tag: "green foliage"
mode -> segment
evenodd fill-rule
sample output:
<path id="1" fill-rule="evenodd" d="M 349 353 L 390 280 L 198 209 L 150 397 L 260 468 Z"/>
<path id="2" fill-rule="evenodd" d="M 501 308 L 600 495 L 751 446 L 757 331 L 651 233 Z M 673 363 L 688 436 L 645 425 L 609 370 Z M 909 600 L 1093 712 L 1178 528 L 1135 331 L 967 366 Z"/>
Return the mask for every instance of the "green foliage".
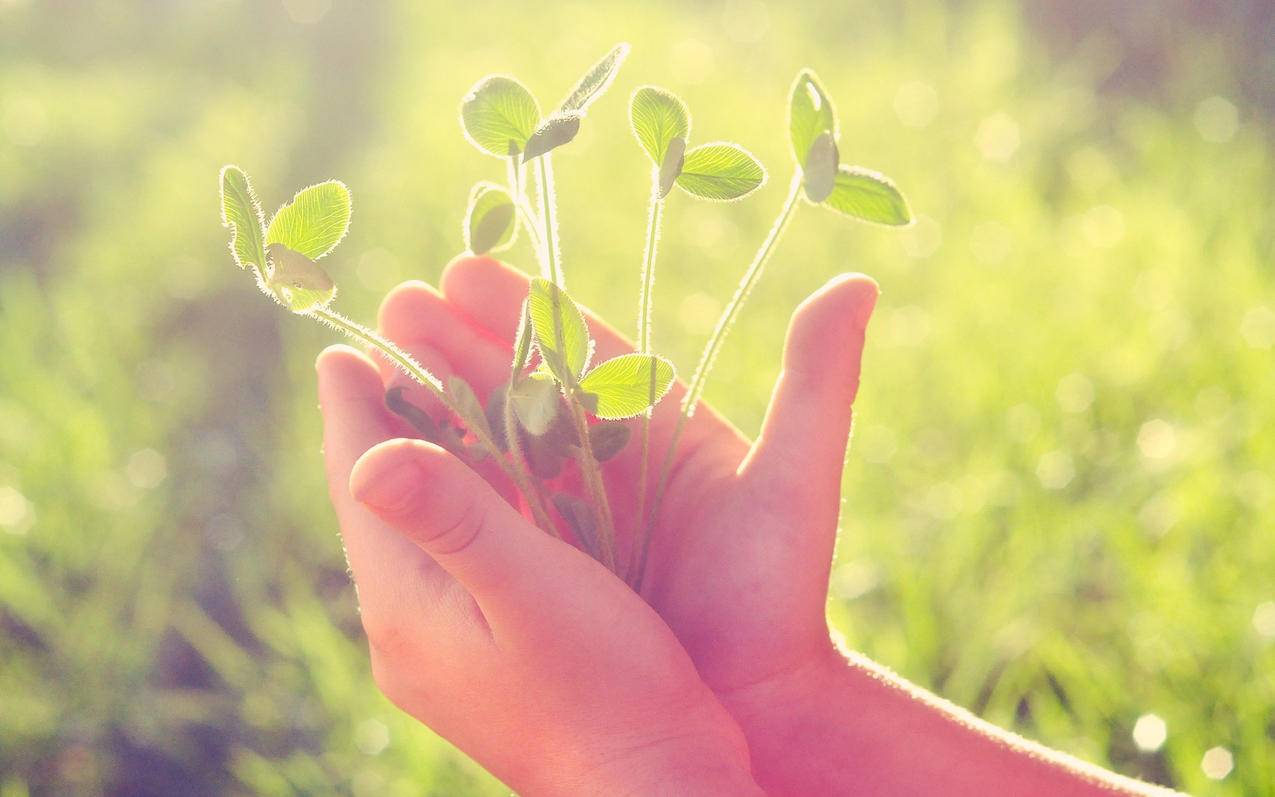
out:
<path id="1" fill-rule="evenodd" d="M 291 201 L 276 212 L 268 225 L 265 236 L 266 245 L 281 244 L 311 260 L 321 259 L 338 245 L 348 230 L 351 213 L 351 201 L 349 191 L 342 182 L 330 180 L 298 191 Z"/>
<path id="2" fill-rule="evenodd" d="M 835 112 L 831 101 L 812 70 L 807 69 L 800 72 L 794 82 L 790 91 L 789 114 L 790 139 L 794 156 L 799 165 L 806 165 L 813 144 L 820 135 L 828 132 L 835 141 L 839 134 Z"/>
<path id="3" fill-rule="evenodd" d="M 912 215 L 906 200 L 889 179 L 879 173 L 857 167 L 842 166 L 838 170 L 834 188 L 824 202 L 827 207 L 860 220 L 887 225 L 904 225 L 912 222 Z"/>
<path id="4" fill-rule="evenodd" d="M 491 76 L 481 80 L 471 89 L 462 102 L 461 111 L 462 126 L 469 141 L 481 150 L 498 157 L 507 157 L 521 152 L 539 125 L 540 111 L 535 99 L 523 85 L 513 78 L 502 76 Z"/>
<path id="5" fill-rule="evenodd" d="M 585 114 L 588 107 L 608 89 L 618 73 L 620 67 L 630 51 L 630 47 L 626 42 L 617 45 L 588 71 L 561 106 L 561 112 Z"/>
<path id="6" fill-rule="evenodd" d="M 620 423 L 601 423 L 590 426 L 589 431 L 590 442 L 595 459 L 599 462 L 605 462 L 617 456 L 626 446 L 631 436 L 631 430 L 627 425 Z"/>
<path id="7" fill-rule="evenodd" d="M 556 379 L 564 385 L 572 385 L 583 375 L 592 354 L 592 342 L 583 316 L 568 294 L 546 279 L 534 278 L 531 283 L 528 305 L 528 313 L 535 336 L 536 347 Z M 562 344 L 558 345 L 559 333 Z"/>
<path id="8" fill-rule="evenodd" d="M 804 186 L 808 200 L 815 203 L 823 202 L 832 194 L 838 174 L 838 163 L 839 157 L 836 143 L 831 133 L 823 132 L 811 144 L 803 169 L 804 175 Z"/>
<path id="9" fill-rule="evenodd" d="M 266 264 L 263 242 L 264 236 L 264 223 L 261 207 L 247 175 L 236 166 L 228 165 L 222 168 L 219 181 L 221 194 L 221 212 L 223 225 L 231 230 L 230 250 L 237 265 L 242 268 L 254 267 L 263 278 Z"/>
<path id="10" fill-rule="evenodd" d="M 524 163 L 551 151 L 572 141 L 579 132 L 582 116 L 580 112 L 556 112 L 538 126 L 526 143 L 523 158 Z"/>
<path id="11" fill-rule="evenodd" d="M 543 436 L 557 417 L 561 395 L 558 387 L 551 377 L 541 374 L 532 374 L 515 382 L 509 393 L 509 399 L 513 404 L 513 408 L 520 425 L 529 433 L 536 436 Z"/>
<path id="12" fill-rule="evenodd" d="M 666 395 L 675 378 L 675 369 L 671 362 L 659 356 L 633 353 L 617 356 L 596 365 L 580 381 L 580 389 L 596 398 L 596 406 L 592 413 L 603 419 L 623 419 L 639 415 L 652 405 L 650 398 L 653 376 L 656 401 Z"/>
<path id="13" fill-rule="evenodd" d="M 314 260 L 279 243 L 272 243 L 267 246 L 267 256 L 270 266 L 270 273 L 267 284 L 291 311 L 303 314 L 328 305 L 336 296 L 336 286 L 333 280 Z"/>
<path id="14" fill-rule="evenodd" d="M 482 254 L 506 249 L 513 244 L 516 233 L 515 206 L 512 197 L 504 187 L 488 182 L 479 182 L 471 191 L 465 216 L 465 239 L 467 249 L 475 254 Z"/>
<path id="15" fill-rule="evenodd" d="M 664 166 L 670 142 L 680 137 L 683 147 L 690 134 L 691 120 L 689 112 L 682 100 L 670 92 L 654 86 L 644 86 L 634 92 L 630 105 L 630 125 L 634 134 L 654 165 Z"/>
<path id="16" fill-rule="evenodd" d="M 721 142 L 701 145 L 687 150 L 681 171 L 676 180 L 676 185 L 691 195 L 706 199 L 724 201 L 740 199 L 764 185 L 767 173 L 758 160 L 740 146 L 731 143 Z"/>

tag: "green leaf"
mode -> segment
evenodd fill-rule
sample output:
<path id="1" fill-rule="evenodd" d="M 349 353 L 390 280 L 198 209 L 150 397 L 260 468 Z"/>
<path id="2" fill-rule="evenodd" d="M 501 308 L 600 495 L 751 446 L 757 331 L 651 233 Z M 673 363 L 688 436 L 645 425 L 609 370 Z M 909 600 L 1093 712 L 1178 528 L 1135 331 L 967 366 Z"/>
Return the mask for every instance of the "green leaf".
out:
<path id="1" fill-rule="evenodd" d="M 540 111 L 535 99 L 523 85 L 513 78 L 504 76 L 489 76 L 479 81 L 463 99 L 461 109 L 462 126 L 469 141 L 482 150 L 503 159 L 521 151 L 539 123 Z"/>
<path id="2" fill-rule="evenodd" d="M 659 196 L 662 200 L 672 190 L 677 178 L 683 171 L 685 161 L 686 139 L 675 136 L 669 143 L 658 177 Z"/>
<path id="3" fill-rule="evenodd" d="M 591 447 L 595 460 L 599 462 L 604 462 L 613 458 L 621 452 L 627 444 L 631 435 L 631 430 L 626 424 L 617 422 L 607 422 L 592 425 L 589 430 L 589 435 Z"/>
<path id="4" fill-rule="evenodd" d="M 687 151 L 681 173 L 676 179 L 676 184 L 691 195 L 706 199 L 724 201 L 739 199 L 763 185 L 766 179 L 766 172 L 758 160 L 740 146 L 727 142 L 716 142 L 699 146 Z"/>
<path id="5" fill-rule="evenodd" d="M 562 111 L 584 113 L 590 104 L 609 88 L 630 50 L 630 46 L 625 42 L 616 46 L 589 70 L 561 106 Z"/>
<path id="6" fill-rule="evenodd" d="M 804 187 L 809 200 L 816 203 L 822 202 L 832 193 L 838 172 L 839 155 L 837 145 L 830 133 L 824 132 L 819 135 L 811 146 L 803 168 Z"/>
<path id="7" fill-rule="evenodd" d="M 263 277 L 266 270 L 264 247 L 264 221 L 260 205 L 246 173 L 235 165 L 227 165 L 222 168 L 219 179 L 221 199 L 221 219 L 223 226 L 232 230 L 229 247 L 236 264 L 241 268 L 254 267 Z"/>
<path id="8" fill-rule="evenodd" d="M 529 315 L 535 334 L 537 347 L 553 375 L 561 384 L 572 385 L 583 373 L 591 356 L 592 344 L 583 315 L 564 290 L 542 278 L 533 278 L 528 301 Z M 562 347 L 558 348 L 555 316 L 561 332 Z"/>
<path id="9" fill-rule="evenodd" d="M 447 394 L 450 399 L 452 408 L 471 432 L 478 436 L 484 436 L 490 439 L 492 435 L 486 414 L 471 386 L 461 377 L 454 375 L 447 380 Z"/>
<path id="10" fill-rule="evenodd" d="M 813 142 L 823 133 L 830 133 L 834 141 L 839 137 L 834 107 L 812 70 L 804 69 L 798 75 L 791 89 L 789 116 L 790 136 L 794 154 L 798 164 L 805 165 Z"/>
<path id="11" fill-rule="evenodd" d="M 528 299 L 524 299 L 520 311 L 517 336 L 514 345 L 514 355 L 512 363 L 512 367 L 517 370 L 525 368 L 530 357 L 530 351 L 533 338 L 533 331 L 528 312 Z"/>
<path id="12" fill-rule="evenodd" d="M 387 391 L 385 397 L 386 406 L 396 415 L 408 422 L 423 439 L 436 443 L 441 439 L 439 427 L 428 414 L 407 400 L 405 396 L 405 387 L 395 387 Z"/>
<path id="13" fill-rule="evenodd" d="M 313 260 L 318 260 L 335 248 L 345 235 L 349 225 L 351 212 L 350 192 L 341 181 L 330 180 L 301 190 L 294 195 L 292 201 L 280 208 L 271 220 L 266 232 L 266 244 L 282 244 L 292 250 Z"/>
<path id="14" fill-rule="evenodd" d="M 524 448 L 524 454 L 529 468 L 536 477 L 543 480 L 553 479 L 560 474 L 566 461 L 566 457 L 561 455 L 554 450 L 552 442 L 545 438 L 539 438 L 532 436 L 526 436 L 526 444 Z"/>
<path id="15" fill-rule="evenodd" d="M 565 493 L 557 493 L 552 496 L 552 501 L 586 552 L 595 558 L 601 556 L 598 543 L 594 510 L 589 503 Z"/>
<path id="16" fill-rule="evenodd" d="M 522 159 L 525 163 L 573 140 L 579 132 L 582 115 L 575 112 L 560 112 L 552 115 L 538 127 L 526 143 Z"/>
<path id="17" fill-rule="evenodd" d="M 272 243 L 267 246 L 267 254 L 270 266 L 267 284 L 291 311 L 303 314 L 327 305 L 333 300 L 336 294 L 335 283 L 322 267 L 309 258 L 279 243 Z"/>
<path id="18" fill-rule="evenodd" d="M 683 138 L 683 148 L 690 132 L 690 114 L 684 102 L 670 92 L 653 86 L 643 86 L 635 92 L 630 103 L 630 122 L 634 135 L 655 166 L 663 166 L 666 162 L 665 156 L 671 141 L 676 138 Z"/>
<path id="19" fill-rule="evenodd" d="M 843 165 L 839 168 L 833 191 L 822 204 L 846 215 L 865 221 L 884 225 L 899 226 L 910 224 L 912 217 L 907 201 L 889 178 L 879 173 L 862 168 Z"/>
<path id="20" fill-rule="evenodd" d="M 512 197 L 504 187 L 488 182 L 480 182 L 471 190 L 466 214 L 465 233 L 466 246 L 473 254 L 482 254 L 507 248 L 513 243 L 516 231 L 515 218 L 515 207 Z"/>
<path id="21" fill-rule="evenodd" d="M 489 395 L 487 404 L 484 410 L 488 425 L 492 433 L 492 440 L 501 451 L 509 451 L 509 446 L 506 434 L 504 413 L 510 384 L 506 382 L 493 390 Z"/>
<path id="22" fill-rule="evenodd" d="M 560 390 L 553 380 L 533 374 L 514 383 L 508 398 L 512 402 L 515 415 L 523 428 L 529 433 L 538 437 L 544 435 L 549 429 L 558 413 L 560 395 Z"/>
<path id="23" fill-rule="evenodd" d="M 580 389 L 597 397 L 597 409 L 593 414 L 600 418 L 611 420 L 633 417 L 640 414 L 653 405 L 650 399 L 653 361 L 655 378 L 655 402 L 659 401 L 671 388 L 675 375 L 674 365 L 668 360 L 659 356 L 633 353 L 619 356 L 601 363 L 587 373 L 580 381 Z"/>

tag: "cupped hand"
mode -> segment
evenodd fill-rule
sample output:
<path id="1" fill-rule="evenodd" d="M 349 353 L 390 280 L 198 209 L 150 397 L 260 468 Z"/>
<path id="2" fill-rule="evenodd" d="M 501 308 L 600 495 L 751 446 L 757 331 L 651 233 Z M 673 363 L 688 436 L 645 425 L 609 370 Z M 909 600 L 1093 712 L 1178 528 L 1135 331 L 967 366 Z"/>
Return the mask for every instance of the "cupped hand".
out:
<path id="1" fill-rule="evenodd" d="M 840 484 L 867 323 L 878 293 L 877 284 L 863 275 L 843 275 L 832 280 L 795 310 L 787 337 L 782 369 L 759 438 L 752 442 L 707 406 L 698 407 L 680 440 L 665 499 L 654 530 L 642 595 L 668 623 L 691 656 L 702 678 L 731 706 L 753 715 L 782 707 L 747 705 L 752 694 L 776 694 L 766 687 L 837 660 L 824 614 L 840 505 Z M 408 283 L 392 291 L 381 309 L 382 331 L 410 350 L 437 350 L 483 395 L 508 378 L 511 342 L 529 282 L 526 274 L 489 258 L 463 256 L 447 266 L 438 292 L 423 283 Z M 632 562 L 640 525 L 635 521 L 640 445 L 632 441 L 623 453 L 603 467 L 615 517 L 622 570 Z M 679 384 L 654 412 L 649 484 L 656 484 L 657 471 L 676 424 L 684 386 Z M 631 344 L 603 321 L 586 313 L 600 360 L 632 350 Z"/>
<path id="2" fill-rule="evenodd" d="M 443 735 L 520 793 L 531 795 L 760 795 L 750 777 L 747 747 L 738 728 L 704 684 L 668 627 L 648 605 L 593 559 L 528 523 L 481 475 L 444 450 L 427 442 L 402 438 L 401 422 L 384 408 L 386 384 L 376 365 L 361 353 L 340 345 L 326 350 L 317 361 L 327 475 L 359 601 L 376 683 L 394 703 Z M 439 376 L 447 377 L 448 358 L 417 340 L 405 341 Z M 443 309 L 428 298 L 428 312 L 410 314 L 428 327 Z M 452 327 L 446 352 L 459 334 L 487 338 L 475 329 Z M 416 290 L 398 291 L 397 307 Z"/>

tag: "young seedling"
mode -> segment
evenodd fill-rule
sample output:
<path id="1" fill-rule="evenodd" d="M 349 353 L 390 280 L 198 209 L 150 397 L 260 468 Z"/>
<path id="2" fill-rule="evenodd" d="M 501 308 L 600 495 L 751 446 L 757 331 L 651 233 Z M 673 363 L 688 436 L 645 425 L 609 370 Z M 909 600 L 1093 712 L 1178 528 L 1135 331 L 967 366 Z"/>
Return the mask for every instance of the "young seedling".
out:
<path id="1" fill-rule="evenodd" d="M 687 392 L 647 512 L 646 497 L 651 412 L 676 379 L 673 364 L 653 352 L 651 330 L 655 265 L 664 203 L 675 185 L 696 198 L 731 202 L 762 186 L 766 171 L 745 149 L 725 141 L 688 148 L 691 120 L 684 104 L 670 92 L 650 86 L 636 90 L 629 106 L 632 130 L 651 161 L 651 195 L 639 295 L 638 352 L 594 363 L 595 346 L 583 316 L 564 288 L 551 155 L 576 137 L 590 105 L 610 86 L 629 49 L 621 43 L 593 66 L 556 110 L 545 116 L 531 93 L 511 76 L 492 76 L 479 81 L 462 101 L 461 118 L 466 137 L 479 149 L 505 161 L 506 183 L 480 182 L 471 190 L 463 224 L 466 248 L 475 253 L 496 252 L 513 245 L 521 228 L 536 251 L 542 276 L 532 280 L 514 339 L 509 382 L 491 394 L 485 408 L 466 381 L 453 376 L 445 384 L 392 342 L 332 310 L 337 285 L 319 262 L 334 250 L 348 229 L 351 211 L 350 193 L 341 182 L 329 181 L 301 190 L 267 222 L 246 173 L 228 165 L 220 173 L 221 221 L 231 231 L 230 250 L 237 265 L 252 272 L 261 291 L 295 313 L 324 323 L 376 351 L 434 394 L 454 417 L 435 419 L 408 401 L 401 388 L 387 391 L 386 405 L 428 439 L 469 460 L 490 458 L 515 484 L 537 524 L 553 535 L 560 529 L 546 507 L 551 503 L 583 549 L 617 571 L 613 518 L 598 464 L 624 450 L 631 433 L 622 420 L 641 417 L 643 442 L 637 521 L 641 532 L 624 574 L 640 589 L 654 527 L 685 421 L 693 414 L 719 350 L 804 193 L 806 200 L 865 221 L 898 226 L 911 221 L 907 203 L 888 179 L 872 171 L 839 164 L 837 120 L 831 103 L 811 71 L 800 73 L 790 96 L 789 133 L 797 163 L 787 198 L 707 343 Z M 552 486 L 571 460 L 577 461 L 588 501 Z M 536 167 L 537 207 L 526 196 L 526 167 Z"/>
<path id="2" fill-rule="evenodd" d="M 543 363 L 534 373 L 527 373 L 521 345 L 516 345 L 509 386 L 502 394 L 504 440 L 515 460 L 525 460 L 532 471 L 553 472 L 559 455 L 546 441 L 564 442 L 575 450 L 592 506 L 555 496 L 555 505 L 579 538 L 592 541 L 603 562 L 614 568 L 614 522 L 586 415 L 607 418 L 623 417 L 612 393 L 628 380 L 644 379 L 646 404 L 631 413 L 640 414 L 668 390 L 660 387 L 665 371 L 672 382 L 672 364 L 651 355 L 642 366 L 610 360 L 585 374 L 593 350 L 582 317 L 565 290 L 552 168 L 552 152 L 576 138 L 589 106 L 609 88 L 630 48 L 620 43 L 591 68 L 555 111 L 543 117 L 535 97 L 520 83 L 510 76 L 490 76 L 477 82 L 461 103 L 461 121 L 467 138 L 482 151 L 506 161 L 508 190 L 484 183 L 474 190 L 466 218 L 466 241 L 476 254 L 510 244 L 519 217 L 536 247 L 543 277 L 532 285 L 518 339 L 533 340 Z M 525 168 L 534 160 L 540 212 L 533 210 L 525 194 Z M 549 434 L 559 409 L 558 395 L 565 399 L 565 411 L 570 420 L 570 437 Z M 525 446 L 518 426 L 530 436 Z M 610 431 L 613 446 L 620 433 Z"/>
<path id="3" fill-rule="evenodd" d="M 468 383 L 453 376 L 446 385 L 391 341 L 330 309 L 338 288 L 318 261 L 330 253 L 347 233 L 351 212 L 350 194 L 343 182 L 329 181 L 305 188 L 277 211 L 267 225 L 248 176 L 237 166 L 227 165 L 220 172 L 221 221 L 232 232 L 229 246 L 235 263 L 245 270 L 251 268 L 261 291 L 296 314 L 308 316 L 343 333 L 366 347 L 372 348 L 434 394 L 467 428 L 477 440 L 476 446 L 466 446 L 462 436 L 435 431 L 434 441 L 470 458 L 490 456 L 526 496 L 537 524 L 553 534 L 557 531 L 532 489 L 530 478 L 518 462 L 511 465 L 500 454 L 481 407 Z M 414 415 L 419 430 L 428 434 L 429 430 L 423 427 L 424 412 Z M 390 402 L 401 401 L 401 395 Z"/>
<path id="4" fill-rule="evenodd" d="M 671 92 L 654 86 L 645 86 L 635 90 L 630 103 L 630 122 L 633 133 L 652 163 L 651 188 L 645 246 L 642 263 L 637 328 L 637 349 L 640 354 L 652 355 L 652 322 L 655 263 L 665 200 L 675 185 L 693 197 L 716 201 L 733 201 L 750 194 L 765 183 L 767 173 L 758 160 L 737 144 L 719 141 L 687 149 L 691 127 L 691 116 L 684 102 Z M 641 451 L 636 519 L 639 529 L 646 530 L 645 507 L 650 440 L 651 409 L 642 416 Z M 653 379 L 650 385 L 650 406 L 655 404 L 656 383 Z"/>
<path id="5" fill-rule="evenodd" d="M 790 91 L 788 120 L 791 146 L 796 163 L 788 194 L 776 219 L 743 275 L 732 298 L 725 308 L 707 342 L 682 402 L 680 415 L 663 460 L 652 504 L 643 533 L 634 585 L 640 587 L 645 571 L 651 534 L 666 489 L 677 447 L 686 422 L 694 412 L 723 343 L 792 217 L 804 190 L 806 200 L 862 221 L 891 226 L 908 225 L 912 218 L 908 204 L 891 180 L 879 173 L 859 167 L 840 164 L 838 145 L 839 129 L 833 104 L 812 70 L 804 69 L 797 76 Z"/>

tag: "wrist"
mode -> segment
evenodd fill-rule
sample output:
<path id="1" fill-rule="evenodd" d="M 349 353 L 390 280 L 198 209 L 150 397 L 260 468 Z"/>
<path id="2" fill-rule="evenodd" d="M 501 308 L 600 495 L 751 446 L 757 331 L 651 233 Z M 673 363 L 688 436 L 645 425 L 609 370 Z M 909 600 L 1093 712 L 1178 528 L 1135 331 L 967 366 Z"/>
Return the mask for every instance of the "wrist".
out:
<path id="1" fill-rule="evenodd" d="M 753 779 L 746 750 L 723 749 L 720 745 L 674 740 L 617 759 L 597 768 L 572 782 L 563 784 L 551 793 L 558 795 L 595 795 L 604 794 L 613 797 L 766 797 L 764 793 Z"/>

